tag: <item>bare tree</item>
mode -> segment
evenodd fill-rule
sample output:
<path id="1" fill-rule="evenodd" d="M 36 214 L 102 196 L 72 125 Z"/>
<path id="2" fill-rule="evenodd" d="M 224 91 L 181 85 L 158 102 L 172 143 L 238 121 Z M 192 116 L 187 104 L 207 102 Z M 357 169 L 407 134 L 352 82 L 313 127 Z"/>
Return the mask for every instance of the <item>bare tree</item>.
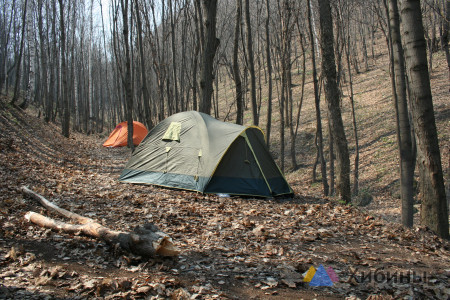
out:
<path id="1" fill-rule="evenodd" d="M 325 90 L 329 113 L 331 129 L 333 133 L 336 147 L 337 165 L 337 192 L 340 197 L 345 203 L 349 203 L 351 200 L 350 175 L 350 164 L 347 140 L 345 134 L 339 103 L 340 99 L 340 94 L 336 79 L 336 68 L 334 55 L 333 36 L 333 27 L 331 9 L 329 0 L 321 0 L 319 3 L 319 10 L 321 34 L 322 60 L 322 71 L 325 83 Z"/>
<path id="2" fill-rule="evenodd" d="M 413 189 L 414 167 L 414 160 L 412 152 L 412 143 L 406 89 L 406 79 L 404 58 L 403 47 L 401 43 L 400 22 L 397 0 L 389 0 L 389 6 L 383 1 L 389 21 L 388 24 L 389 32 L 388 30 L 390 55 L 391 82 L 393 95 L 393 102 L 396 114 L 396 124 L 400 163 L 400 190 L 402 202 L 402 224 L 410 228 L 413 224 L 413 205 L 414 200 Z"/>
<path id="3" fill-rule="evenodd" d="M 58 64 L 59 56 L 58 46 L 57 43 L 58 39 L 56 26 L 57 14 L 56 0 L 52 0 L 51 5 L 52 5 L 51 24 L 51 32 L 52 42 L 49 51 L 50 52 L 49 57 L 50 78 L 49 83 L 49 98 L 48 105 L 46 111 L 46 116 L 45 118 L 47 122 L 54 122 L 56 117 L 56 111 L 54 108 L 58 100 L 59 88 L 58 80 L 59 68 L 59 62 Z"/>
<path id="4" fill-rule="evenodd" d="M 205 13 L 204 25 L 205 37 L 203 49 L 203 53 L 201 77 L 200 85 L 202 93 L 201 96 L 200 111 L 207 114 L 210 114 L 211 108 L 211 100 L 213 89 L 213 65 L 215 54 L 220 42 L 216 35 L 216 22 L 217 4 L 217 0 L 202 0 L 202 6 Z"/>
<path id="5" fill-rule="evenodd" d="M 418 162 L 420 182 L 421 206 L 421 220 L 423 224 L 427 226 L 443 238 L 449 238 L 448 208 L 446 199 L 441 160 L 436 127 L 431 90 L 430 81 L 427 65 L 426 49 L 420 4 L 419 0 L 403 0 L 401 8 L 401 18 L 403 23 L 402 35 L 404 44 L 405 58 L 409 84 L 414 128 L 417 137 L 418 151 Z"/>
<path id="6" fill-rule="evenodd" d="M 87 133 L 89 134 L 93 133 L 93 123 L 94 119 L 93 114 L 93 83 L 92 66 L 93 60 L 92 56 L 93 56 L 92 50 L 93 38 L 93 5 L 95 1 L 91 0 L 89 11 L 89 38 L 87 47 L 88 47 L 87 61 L 88 67 L 88 87 L 87 85 L 88 91 L 88 105 L 89 109 L 88 126 Z"/>
<path id="7" fill-rule="evenodd" d="M 22 28 L 21 32 L 20 45 L 18 57 L 16 59 L 16 73 L 14 89 L 14 93 L 13 97 L 11 101 L 11 104 L 15 104 L 16 100 L 17 101 L 19 94 L 20 72 L 22 56 L 23 56 L 24 40 L 26 25 L 26 17 L 27 9 L 28 5 L 27 4 L 28 0 L 24 0 L 23 12 L 22 17 Z"/>
<path id="8" fill-rule="evenodd" d="M 301 87 L 301 91 L 300 98 L 297 102 L 297 112 L 295 120 L 291 120 L 291 126 L 289 127 L 290 131 L 291 141 L 291 153 L 293 169 L 298 169 L 298 165 L 296 159 L 296 147 L 297 149 L 296 141 L 300 124 L 300 117 L 303 104 L 305 87 L 306 75 L 306 52 L 304 44 L 304 40 L 305 38 L 303 33 L 300 28 L 298 15 L 295 18 L 295 22 L 297 26 L 299 44 L 300 44 L 302 56 L 302 70 Z M 291 109 L 291 118 L 294 111 Z M 293 101 L 293 99 L 290 100 Z"/>
<path id="9" fill-rule="evenodd" d="M 170 16 L 171 36 L 172 45 L 171 49 L 172 55 L 172 59 L 173 81 L 173 94 L 175 101 L 175 112 L 179 112 L 179 101 L 178 88 L 177 69 L 176 50 L 175 37 L 176 39 L 175 23 L 174 19 L 173 2 L 177 3 L 175 2 L 177 1 L 168 1 L 169 5 Z"/>
<path id="10" fill-rule="evenodd" d="M 165 115 L 164 90 L 166 69 L 165 66 L 165 52 L 164 43 L 160 41 L 159 34 L 158 23 L 155 16 L 155 5 L 153 0 L 150 5 L 152 13 L 152 18 L 154 29 L 154 33 L 150 30 L 147 31 L 151 34 L 154 41 L 151 45 L 153 60 L 153 68 L 156 74 L 157 78 L 158 89 L 159 107 L 158 118 L 161 122 Z M 165 19 L 164 1 L 162 1 L 161 20 L 161 25 L 162 35 L 165 36 L 165 26 L 164 17 Z M 148 24 L 151 22 L 147 22 Z"/>
<path id="11" fill-rule="evenodd" d="M 0 73 L 0 94 L 3 90 L 4 86 L 7 90 L 8 75 L 10 71 L 14 68 L 14 65 L 9 67 L 8 61 L 9 53 L 9 48 L 11 37 L 11 33 L 15 19 L 16 4 L 16 0 L 11 1 L 3 1 L 2 6 L 2 13 L 0 21 L 0 66 L 2 66 Z"/>
<path id="12" fill-rule="evenodd" d="M 444 17 L 442 19 L 442 25 L 443 31 L 442 33 L 441 44 L 446 56 L 447 65 L 448 69 L 448 73 L 449 83 L 450 83 L 450 59 L 449 42 L 449 38 L 450 34 L 449 34 L 450 12 L 450 1 L 446 0 L 448 1 L 443 0 L 444 4 L 443 5 L 443 10 L 445 13 Z M 450 85 L 449 86 L 449 92 L 450 90 Z"/>
<path id="13" fill-rule="evenodd" d="M 34 25 L 34 0 L 28 0 L 27 4 L 28 6 L 27 10 L 28 12 L 26 20 L 27 41 L 28 47 L 29 56 L 28 77 L 28 83 L 26 91 L 25 99 L 20 105 L 21 109 L 26 109 L 29 103 L 34 99 L 35 93 L 35 73 L 36 51 L 34 30 L 35 26 Z"/>
<path id="14" fill-rule="evenodd" d="M 43 21 L 43 0 L 38 0 L 37 4 L 38 22 L 38 29 L 40 44 L 39 43 L 40 52 L 39 54 L 40 58 L 39 63 L 40 61 L 40 73 L 41 73 L 40 77 L 42 82 L 40 83 L 41 87 L 41 101 L 43 106 L 44 112 L 44 120 L 48 122 L 49 120 L 46 115 L 46 108 L 49 104 L 48 77 L 47 50 L 45 40 L 45 35 Z"/>
<path id="15" fill-rule="evenodd" d="M 311 54 L 311 58 L 313 75 L 314 97 L 315 101 L 316 123 L 316 134 L 315 141 L 317 152 L 316 160 L 313 166 L 312 175 L 313 182 L 316 180 L 316 166 L 318 161 L 320 161 L 321 169 L 321 178 L 323 189 L 323 193 L 326 197 L 329 191 L 329 187 L 327 179 L 326 167 L 326 163 L 323 151 L 324 151 L 322 129 L 322 125 L 320 107 L 320 101 L 318 81 L 317 71 L 316 64 L 316 56 L 314 50 L 315 46 L 315 42 L 313 30 L 312 20 L 312 8 L 310 0 L 308 0 L 307 4 L 309 32 L 310 40 L 312 49 Z"/>
<path id="16" fill-rule="evenodd" d="M 141 75 L 141 80 L 143 100 L 144 107 L 145 113 L 145 124 L 149 129 L 153 127 L 152 116 L 150 104 L 150 97 L 149 92 L 147 86 L 147 77 L 146 73 L 147 73 L 145 61 L 144 48 L 142 34 L 142 30 L 143 26 L 142 25 L 140 9 L 137 0 L 133 0 L 135 5 L 135 9 L 137 25 L 137 32 L 139 48 L 140 65 Z"/>
<path id="17" fill-rule="evenodd" d="M 259 125 L 259 118 L 257 106 L 256 95 L 256 80 L 254 64 L 253 42 L 252 38 L 252 34 L 250 14 L 250 7 L 249 0 L 245 0 L 245 13 L 246 33 L 247 55 L 248 57 L 247 61 L 249 66 L 251 85 L 250 89 L 251 91 L 251 102 L 252 108 L 253 124 L 257 126 Z"/>
<path id="18" fill-rule="evenodd" d="M 102 26 L 103 46 L 105 61 L 105 81 L 104 79 L 105 84 L 106 98 L 110 107 L 113 107 L 113 105 L 110 98 L 110 89 L 108 73 L 109 67 L 108 57 L 107 53 L 106 36 L 105 28 L 104 23 L 103 9 L 102 5 L 101 0 L 99 0 L 100 9 L 101 15 Z M 104 121 L 104 118 L 102 118 L 102 121 Z M 112 117 L 108 118 L 111 119 L 111 118 Z"/>
<path id="19" fill-rule="evenodd" d="M 266 130 L 266 140 L 268 148 L 270 148 L 270 139 L 272 120 L 272 88 L 273 90 L 272 83 L 272 62 L 270 48 L 271 47 L 270 30 L 269 23 L 270 25 L 270 9 L 269 0 L 266 0 L 266 14 L 267 12 L 265 23 L 265 36 L 266 40 L 265 47 L 267 63 L 268 91 L 267 117 Z"/>
<path id="20" fill-rule="evenodd" d="M 351 35 L 350 16 L 352 8 L 348 6 L 346 12 L 347 26 L 345 30 L 345 36 L 342 37 L 343 41 L 343 48 L 344 48 L 347 66 L 348 80 L 349 97 L 351 108 L 352 121 L 352 125 L 353 133 L 355 141 L 355 151 L 353 179 L 353 195 L 358 195 L 359 191 L 359 143 L 355 110 L 354 100 L 353 81 L 351 66 L 351 58 L 350 54 L 351 48 Z M 368 65 L 367 50 L 364 41 L 363 46 L 365 50 L 364 60 L 366 65 L 366 70 L 368 70 Z M 364 34 L 361 35 L 364 36 Z"/>
<path id="21" fill-rule="evenodd" d="M 194 15 L 193 13 L 194 20 L 195 32 L 192 33 L 194 42 L 194 52 L 192 56 L 192 83 L 191 81 L 193 101 L 192 108 L 194 110 L 198 110 L 198 88 L 197 75 L 198 61 L 202 46 L 201 39 L 200 27 L 201 27 L 199 19 L 200 12 L 201 10 L 196 8 L 199 6 L 198 1 L 194 1 Z"/>
<path id="22" fill-rule="evenodd" d="M 238 56 L 239 44 L 240 27 L 242 12 L 242 0 L 236 0 L 236 16 L 234 37 L 233 56 L 233 71 L 235 84 L 236 100 L 236 105 L 237 109 L 236 114 L 236 124 L 243 124 L 243 117 L 244 105 L 242 95 L 242 83 L 240 75 Z"/>
<path id="23" fill-rule="evenodd" d="M 120 4 L 122 13 L 122 27 L 123 40 L 125 51 L 125 71 L 121 78 L 125 89 L 126 101 L 126 115 L 128 131 L 127 146 L 134 152 L 133 135 L 133 95 L 131 81 L 131 58 L 129 40 L 128 12 L 128 0 L 120 0 Z"/>
<path id="24" fill-rule="evenodd" d="M 68 139 L 70 135 L 70 117 L 69 104 L 67 82 L 67 78 L 66 55 L 66 35 L 65 31 L 64 4 L 64 0 L 58 0 L 59 4 L 60 12 L 60 32 L 61 54 L 61 73 L 62 87 L 61 94 L 62 102 L 61 100 L 62 106 L 62 118 L 61 116 L 62 124 L 62 134 Z"/>

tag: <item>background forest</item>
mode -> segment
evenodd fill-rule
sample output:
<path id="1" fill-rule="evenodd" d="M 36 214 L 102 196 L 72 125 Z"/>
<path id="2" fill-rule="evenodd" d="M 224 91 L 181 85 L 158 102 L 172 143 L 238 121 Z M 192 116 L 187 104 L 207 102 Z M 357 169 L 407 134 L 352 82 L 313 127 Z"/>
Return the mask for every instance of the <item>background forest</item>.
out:
<path id="1" fill-rule="evenodd" d="M 281 168 L 292 182 L 306 182 L 310 190 L 325 196 L 337 194 L 345 202 L 350 202 L 350 190 L 356 203 L 369 202 L 375 189 L 380 198 L 386 190 L 402 199 L 402 224 L 412 226 L 416 186 L 426 189 L 429 185 L 414 179 L 414 170 L 424 178 L 427 167 L 416 166 L 416 155 L 430 150 L 417 150 L 416 136 L 421 136 L 420 123 L 414 124 L 414 75 L 406 75 L 409 54 L 407 36 L 403 33 L 406 61 L 403 54 L 400 30 L 407 32 L 409 1 L 281 1 L 224 0 L 220 1 L 155 1 L 113 0 L 109 1 L 19 0 L 2 0 L 0 26 L 0 92 L 11 97 L 10 103 L 25 109 L 31 105 L 46 122 L 60 123 L 64 137 L 69 137 L 71 132 L 97 134 L 104 139 L 116 124 L 125 120 L 139 120 L 149 128 L 173 113 L 189 110 L 200 110 L 224 121 L 260 126 L 265 132 L 268 145 Z M 439 74 L 439 82 L 433 93 L 442 115 L 438 121 L 443 163 L 436 138 L 419 143 L 434 146 L 434 164 L 440 171 L 439 196 L 434 197 L 431 212 L 422 213 L 422 221 L 443 236 L 448 236 L 448 213 L 443 182 L 442 165 L 448 157 L 448 80 L 442 78 L 450 61 L 448 46 L 449 2 L 444 0 L 423 0 L 419 12 L 422 16 L 426 69 L 432 77 Z M 381 140 L 388 141 L 371 155 L 363 151 L 366 145 Z M 436 132 L 434 113 L 429 110 L 424 127 Z M 380 135 L 365 132 L 370 121 L 385 131 Z M 390 162 L 378 167 L 376 157 Z M 435 192 L 421 190 L 422 198 Z M 326 67 L 328 58 L 333 60 L 332 69 Z M 378 78 L 367 87 L 367 78 Z M 430 90 L 428 101 L 433 109 Z M 391 99 L 380 104 L 381 99 Z"/>

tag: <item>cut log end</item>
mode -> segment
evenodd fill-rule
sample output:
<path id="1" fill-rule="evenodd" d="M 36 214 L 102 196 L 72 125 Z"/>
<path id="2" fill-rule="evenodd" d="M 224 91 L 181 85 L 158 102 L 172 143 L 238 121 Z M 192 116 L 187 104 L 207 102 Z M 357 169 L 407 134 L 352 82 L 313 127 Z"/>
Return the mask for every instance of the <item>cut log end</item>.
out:
<path id="1" fill-rule="evenodd" d="M 165 237 L 156 248 L 156 254 L 163 256 L 178 256 L 180 253 L 180 249 L 176 247 L 173 243 L 172 239 L 168 237 Z"/>
<path id="2" fill-rule="evenodd" d="M 30 211 L 26 213 L 24 217 L 27 221 L 27 222 L 31 222 L 31 218 L 34 213 L 35 212 L 30 212 Z"/>

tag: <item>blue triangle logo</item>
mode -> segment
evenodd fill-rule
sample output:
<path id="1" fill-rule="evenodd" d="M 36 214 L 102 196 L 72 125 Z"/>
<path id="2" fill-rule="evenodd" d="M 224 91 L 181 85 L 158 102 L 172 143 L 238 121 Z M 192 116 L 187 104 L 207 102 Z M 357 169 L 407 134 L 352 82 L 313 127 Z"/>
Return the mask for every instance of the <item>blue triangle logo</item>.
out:
<path id="1" fill-rule="evenodd" d="M 315 274 L 314 276 L 309 284 L 309 286 L 333 286 L 333 282 L 332 281 L 322 264 L 317 269 Z"/>

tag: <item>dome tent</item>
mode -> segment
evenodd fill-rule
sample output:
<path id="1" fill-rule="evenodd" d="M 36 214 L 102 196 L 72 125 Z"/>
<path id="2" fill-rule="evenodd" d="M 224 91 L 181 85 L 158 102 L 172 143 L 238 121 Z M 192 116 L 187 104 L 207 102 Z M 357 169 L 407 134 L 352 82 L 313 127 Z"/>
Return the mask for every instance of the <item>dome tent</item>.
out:
<path id="1" fill-rule="evenodd" d="M 127 123 L 126 121 L 118 124 L 115 128 L 111 133 L 108 138 L 103 145 L 105 147 L 118 147 L 127 146 L 128 130 Z M 148 132 L 144 124 L 133 120 L 133 144 L 137 146 L 144 138 Z"/>
<path id="2" fill-rule="evenodd" d="M 190 190 L 205 193 L 221 193 L 268 197 L 280 195 L 289 195 L 294 193 L 268 151 L 262 131 L 257 127 L 248 127 L 219 121 L 208 115 L 194 111 L 178 113 L 167 118 L 154 127 L 135 150 L 118 180 L 125 182 L 151 184 L 168 187 Z"/>

